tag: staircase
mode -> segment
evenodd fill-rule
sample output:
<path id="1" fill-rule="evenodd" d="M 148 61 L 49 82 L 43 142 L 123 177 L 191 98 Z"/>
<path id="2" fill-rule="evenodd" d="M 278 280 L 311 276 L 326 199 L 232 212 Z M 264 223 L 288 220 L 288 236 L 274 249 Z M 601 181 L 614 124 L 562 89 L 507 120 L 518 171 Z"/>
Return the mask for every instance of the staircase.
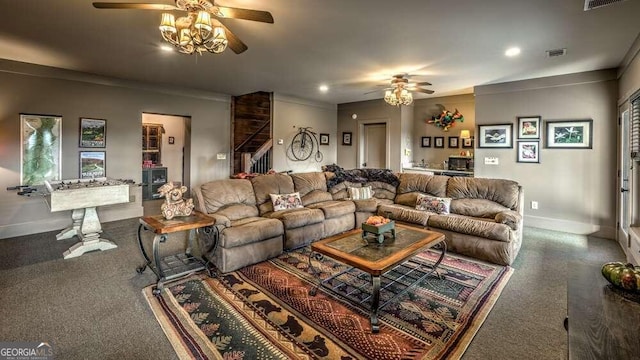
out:
<path id="1" fill-rule="evenodd" d="M 272 168 L 272 150 L 273 146 L 272 131 L 272 104 L 273 94 L 266 92 L 258 92 L 249 94 L 232 97 L 231 110 L 232 122 L 231 126 L 232 140 L 231 138 L 232 150 L 231 173 L 236 174 L 241 172 L 248 173 L 265 173 Z"/>

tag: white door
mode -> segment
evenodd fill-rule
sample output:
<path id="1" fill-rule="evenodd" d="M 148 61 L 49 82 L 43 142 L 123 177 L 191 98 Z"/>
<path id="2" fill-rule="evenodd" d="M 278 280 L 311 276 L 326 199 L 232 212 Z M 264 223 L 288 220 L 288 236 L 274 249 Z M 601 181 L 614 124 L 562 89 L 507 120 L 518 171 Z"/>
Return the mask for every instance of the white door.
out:
<path id="1" fill-rule="evenodd" d="M 630 157 L 630 131 L 629 110 L 622 112 L 620 128 L 620 152 L 619 156 L 620 160 L 619 169 L 619 190 L 618 194 L 619 214 L 618 240 L 623 249 L 627 249 L 629 245 L 629 233 L 631 209 L 631 203 L 629 197 L 630 182 L 630 177 L 632 163 Z"/>
<path id="2" fill-rule="evenodd" d="M 361 165 L 362 168 L 386 168 L 386 124 L 382 123 L 380 124 L 365 124 L 363 137 L 364 143 L 364 154 L 363 161 Z"/>

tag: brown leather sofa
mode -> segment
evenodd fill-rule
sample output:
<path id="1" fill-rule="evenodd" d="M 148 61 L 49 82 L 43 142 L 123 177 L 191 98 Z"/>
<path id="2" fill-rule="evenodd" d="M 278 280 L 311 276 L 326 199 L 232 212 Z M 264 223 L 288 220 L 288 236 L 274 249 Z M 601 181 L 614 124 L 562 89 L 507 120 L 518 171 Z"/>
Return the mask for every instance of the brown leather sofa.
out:
<path id="1" fill-rule="evenodd" d="M 449 250 L 461 254 L 503 265 L 511 264 L 519 251 L 522 239 L 523 192 L 521 186 L 512 180 L 397 173 L 400 182 L 397 187 L 378 181 L 363 183 L 342 182 L 328 189 L 327 182 L 334 173 L 310 172 L 293 174 L 274 174 L 259 176 L 249 180 L 218 180 L 209 182 L 194 189 L 196 209 L 213 216 L 220 234 L 220 239 L 214 254 L 207 254 L 221 272 L 227 272 L 277 256 L 284 251 L 304 246 L 314 241 L 355 228 L 370 216 L 376 214 L 387 216 L 400 222 L 444 233 Z M 439 214 L 415 209 L 418 193 L 451 199 L 450 214 Z M 304 208 L 274 211 L 270 194 L 287 194 L 299 191 Z M 348 187 L 372 186 L 374 198 L 363 200 L 348 200 Z"/>

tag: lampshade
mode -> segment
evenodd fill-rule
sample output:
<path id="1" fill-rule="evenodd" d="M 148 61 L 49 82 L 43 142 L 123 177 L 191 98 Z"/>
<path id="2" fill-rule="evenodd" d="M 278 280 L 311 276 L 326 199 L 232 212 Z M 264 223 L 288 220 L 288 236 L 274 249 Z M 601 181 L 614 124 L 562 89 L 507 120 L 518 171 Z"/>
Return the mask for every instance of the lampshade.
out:
<path id="1" fill-rule="evenodd" d="M 159 27 L 161 31 L 166 32 L 164 31 L 175 33 L 176 31 L 175 23 L 175 19 L 174 15 L 167 13 L 163 13 L 160 27 Z"/>
<path id="2" fill-rule="evenodd" d="M 211 31 L 212 27 L 211 24 L 211 20 L 210 13 L 206 11 L 199 11 L 198 14 L 194 27 L 200 30 L 202 30 Z"/>
<path id="3" fill-rule="evenodd" d="M 461 130 L 460 134 L 460 138 L 463 139 L 467 139 L 471 138 L 470 131 L 468 130 Z"/>

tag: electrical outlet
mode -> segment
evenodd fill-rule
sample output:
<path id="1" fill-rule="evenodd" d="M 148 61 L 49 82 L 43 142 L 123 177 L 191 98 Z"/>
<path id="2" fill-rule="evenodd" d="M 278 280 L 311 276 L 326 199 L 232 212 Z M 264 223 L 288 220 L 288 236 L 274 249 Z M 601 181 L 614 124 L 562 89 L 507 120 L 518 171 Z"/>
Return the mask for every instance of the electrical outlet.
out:
<path id="1" fill-rule="evenodd" d="M 537 210 L 538 208 L 538 202 L 536 201 L 531 201 L 531 209 Z"/>
<path id="2" fill-rule="evenodd" d="M 282 145 L 284 144 L 284 140 L 282 139 L 278 139 L 277 142 L 278 145 Z"/>
<path id="3" fill-rule="evenodd" d="M 217 156 L 217 160 L 225 160 L 226 158 L 226 153 L 218 153 Z"/>

